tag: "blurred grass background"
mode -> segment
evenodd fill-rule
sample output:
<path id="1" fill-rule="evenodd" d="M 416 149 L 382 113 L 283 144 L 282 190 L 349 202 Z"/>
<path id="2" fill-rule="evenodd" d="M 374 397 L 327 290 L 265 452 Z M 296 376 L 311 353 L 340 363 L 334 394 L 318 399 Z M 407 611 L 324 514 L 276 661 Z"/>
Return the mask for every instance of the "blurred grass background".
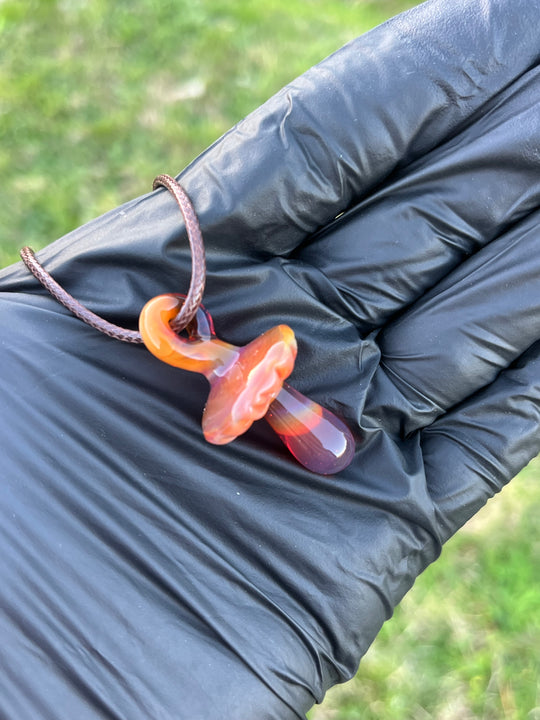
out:
<path id="1" fill-rule="evenodd" d="M 0 267 L 16 260 L 18 248 L 26 243 L 37 249 L 111 208 L 148 191 L 154 176 L 161 172 L 175 174 L 224 132 L 293 78 L 362 32 L 415 3 L 401 0 L 174 0 L 0 0 Z M 446 546 L 441 560 L 425 572 L 382 631 L 352 681 L 330 692 L 322 705 L 311 711 L 310 720 L 501 720 L 540 720 L 540 535 L 538 527 L 540 504 L 540 462 L 535 461 Z"/>

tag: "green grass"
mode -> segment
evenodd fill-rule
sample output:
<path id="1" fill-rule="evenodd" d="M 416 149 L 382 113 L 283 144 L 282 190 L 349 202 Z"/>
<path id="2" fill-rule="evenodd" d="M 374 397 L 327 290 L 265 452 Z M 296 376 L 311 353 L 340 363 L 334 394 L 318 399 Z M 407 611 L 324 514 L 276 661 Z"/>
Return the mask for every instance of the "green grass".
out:
<path id="1" fill-rule="evenodd" d="M 354 37 L 415 2 L 345 0 L 0 0 L 0 170 L 3 184 L 0 206 L 0 266 L 16 260 L 18 248 L 25 244 L 39 248 L 97 215 L 149 190 L 154 176 L 161 172 L 176 173 L 230 127 L 293 78 Z M 540 465 L 536 461 L 447 546 L 440 561 L 426 571 L 384 628 L 363 662 L 358 677 L 334 691 L 310 717 L 343 720 L 470 720 L 540 720 L 540 584 L 540 538 L 537 521 L 540 507 Z"/>
<path id="2" fill-rule="evenodd" d="M 0 205 L 0 266 L 16 259 L 16 251 L 23 243 L 39 248 L 94 217 L 150 189 L 153 177 L 161 172 L 176 173 L 229 128 L 299 74 L 360 33 L 413 2 L 292 0 L 71 0 L 0 0 L 0 172 L 2 176 L 2 201 Z"/>

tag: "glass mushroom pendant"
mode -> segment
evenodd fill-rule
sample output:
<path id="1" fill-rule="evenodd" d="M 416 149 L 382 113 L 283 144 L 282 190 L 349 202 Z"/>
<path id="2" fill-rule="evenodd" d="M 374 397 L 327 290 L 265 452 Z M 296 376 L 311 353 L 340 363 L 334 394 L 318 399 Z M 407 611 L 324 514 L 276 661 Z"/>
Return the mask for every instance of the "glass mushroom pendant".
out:
<path id="1" fill-rule="evenodd" d="M 154 298 L 145 305 L 139 318 L 139 329 L 147 349 L 161 360 L 173 366 L 203 374 L 210 382 L 210 393 L 203 413 L 202 426 L 205 439 L 212 444 L 226 444 L 245 432 L 254 421 L 264 417 L 298 461 L 308 469 L 323 475 L 334 474 L 348 466 L 354 455 L 354 440 L 350 431 L 344 423 L 330 412 L 292 388 L 284 381 L 293 370 L 297 349 L 294 333 L 286 324 L 273 327 L 243 347 L 238 347 L 223 341 L 216 337 L 211 316 L 202 306 L 186 329 L 188 336 L 184 337 L 174 332 L 169 323 L 177 316 L 185 297 L 177 294 L 165 294 Z"/>

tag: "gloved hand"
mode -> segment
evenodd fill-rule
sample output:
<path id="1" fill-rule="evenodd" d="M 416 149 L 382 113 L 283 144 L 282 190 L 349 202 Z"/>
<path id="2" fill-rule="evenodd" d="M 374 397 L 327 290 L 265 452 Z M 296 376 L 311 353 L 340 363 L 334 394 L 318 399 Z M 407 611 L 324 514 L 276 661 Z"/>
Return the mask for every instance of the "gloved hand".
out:
<path id="1" fill-rule="evenodd" d="M 540 272 L 539 179 L 540 157 L 538 0 L 433 0 L 363 36 L 296 80 L 207 150 L 179 177 L 200 217 L 207 249 L 208 277 L 204 302 L 222 339 L 242 345 L 272 325 L 287 323 L 294 329 L 300 350 L 291 383 L 345 419 L 355 434 L 358 450 L 351 466 L 335 477 L 316 476 L 295 463 L 268 426 L 261 422 L 227 447 L 206 444 L 199 423 L 208 388 L 204 378 L 162 364 L 143 348 L 108 339 L 72 317 L 47 294 L 20 263 L 0 274 L 2 507 L 0 515 L 0 716 L 9 720 L 127 718 L 299 719 L 332 685 L 350 677 L 381 626 L 420 572 L 438 556 L 442 544 L 540 450 Z M 187 291 L 191 258 L 177 205 L 163 189 L 111 212 L 53 244 L 38 256 L 48 271 L 85 305 L 118 324 L 135 324 L 142 305 L 157 293 Z"/>

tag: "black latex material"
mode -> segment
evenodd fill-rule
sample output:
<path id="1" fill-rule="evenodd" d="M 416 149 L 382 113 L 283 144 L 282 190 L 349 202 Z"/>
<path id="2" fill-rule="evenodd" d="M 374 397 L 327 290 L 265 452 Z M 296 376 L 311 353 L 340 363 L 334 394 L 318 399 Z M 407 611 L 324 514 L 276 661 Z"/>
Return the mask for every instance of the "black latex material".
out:
<path id="1" fill-rule="evenodd" d="M 354 463 L 337 477 L 320 477 L 301 469 L 263 421 L 227 448 L 204 443 L 199 423 L 208 388 L 204 378 L 162 365 L 143 348 L 108 339 L 73 318 L 42 290 L 20 262 L 0 275 L 1 420 L 0 607 L 0 716 L 1 720 L 194 719 L 300 718 L 328 687 L 351 676 L 380 627 L 418 575 L 440 552 L 441 544 L 540 450 L 540 224 L 539 2 L 531 0 L 431 1 L 356 40 L 285 88 L 198 158 L 180 177 L 200 216 L 209 257 L 206 305 L 222 338 L 241 345 L 275 323 L 290 323 L 298 337 L 299 355 L 291 383 L 345 418 L 359 439 Z M 190 270 L 188 246 L 177 205 L 162 189 L 126 204 L 50 245 L 38 257 L 62 285 L 94 311 L 115 322 L 134 326 L 143 303 L 157 293 L 186 291 Z"/>

